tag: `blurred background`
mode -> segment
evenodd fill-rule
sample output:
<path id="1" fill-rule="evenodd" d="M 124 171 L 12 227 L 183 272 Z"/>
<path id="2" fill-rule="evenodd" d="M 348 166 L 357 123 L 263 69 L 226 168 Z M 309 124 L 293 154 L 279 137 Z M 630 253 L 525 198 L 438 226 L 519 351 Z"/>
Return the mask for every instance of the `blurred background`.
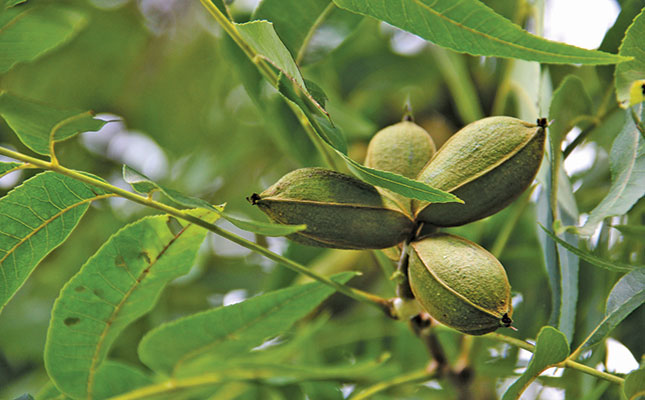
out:
<path id="1" fill-rule="evenodd" d="M 120 172 L 124 163 L 166 186 L 226 207 L 234 215 L 265 221 L 265 217 L 244 199 L 252 193 L 261 191 L 288 172 L 299 167 L 323 165 L 310 141 L 280 96 L 266 84 L 259 99 L 249 97 L 239 76 L 249 66 L 240 62 L 234 45 L 197 1 L 172 0 L 67 0 L 60 2 L 82 11 L 88 19 L 85 27 L 65 44 L 31 63 L 18 65 L 0 77 L 0 89 L 65 108 L 90 109 L 109 122 L 104 128 L 57 145 L 58 158 L 68 167 L 89 171 L 127 189 Z M 305 52 L 295 55 L 305 77 L 320 86 L 328 96 L 327 110 L 349 140 L 351 158 L 362 161 L 370 138 L 377 130 L 401 120 L 404 104 L 410 101 L 416 122 L 428 130 L 438 146 L 464 125 L 483 116 L 504 114 L 535 119 L 546 106 L 532 98 L 532 109 L 526 110 L 521 77 L 502 82 L 513 61 L 453 54 L 379 21 L 337 10 L 318 28 Z M 10 398 L 26 392 L 35 393 L 47 380 L 41 361 L 50 309 L 61 287 L 110 235 L 124 225 L 152 211 L 121 199 L 95 203 L 66 244 L 50 254 L 0 315 L 0 398 Z M 134 350 L 142 334 L 159 323 L 208 308 L 238 302 L 248 297 L 288 285 L 301 279 L 291 272 L 224 239 L 209 234 L 193 271 L 167 287 L 154 311 L 131 326 L 117 342 L 110 356 L 138 364 Z M 533 337 L 548 320 L 550 303 L 547 279 L 536 235 L 534 204 L 518 202 L 495 216 L 451 230 L 490 249 L 509 220 L 516 222 L 499 258 L 506 268 L 514 290 L 516 337 Z M 302 358 L 330 361 L 375 357 L 389 351 L 397 368 L 422 367 L 428 358 L 406 327 L 381 317 L 380 313 L 335 296 L 331 303 L 332 321 L 307 328 L 318 337 L 319 349 L 303 350 Z M 542 36 L 587 48 L 603 48 L 615 54 L 622 32 L 616 38 L 604 37 L 621 12 L 621 2 L 610 0 L 546 0 L 542 22 L 530 16 L 537 5 L 526 1 L 488 0 L 484 2 L 501 14 L 532 31 L 543 25 Z M 352 283 L 384 296 L 392 296 L 392 289 L 371 252 L 331 251 L 294 245 L 281 238 L 256 237 L 223 222 L 227 229 L 328 274 L 333 269 L 361 269 L 365 274 Z M 610 185 L 607 155 L 616 132 L 609 128 L 594 131 L 564 162 L 582 216 L 600 201 Z M 492 377 L 502 376 L 527 363 L 529 355 L 521 354 L 516 364 L 517 349 L 483 340 L 476 342 L 476 354 L 489 377 L 480 375 L 483 398 L 492 398 L 509 383 Z M 577 332 L 588 332 L 604 311 L 603 301 L 618 275 L 581 263 L 580 304 L 584 305 Z M 643 238 L 619 235 L 615 230 L 599 230 L 592 243 L 601 257 L 642 264 L 645 260 Z M 587 90 L 597 107 L 612 79 L 611 67 L 552 66 L 547 66 L 554 89 L 565 75 L 575 70 L 588 85 Z M 626 345 L 634 352 L 619 360 L 617 368 L 632 366 L 643 355 L 642 307 L 615 330 L 616 354 Z M 259 1 L 237 0 L 229 6 L 237 23 L 249 20 Z M 23 171 L 0 178 L 0 196 L 36 172 Z M 0 145 L 30 153 L 0 120 Z M 532 389 L 536 398 L 563 399 L 562 390 L 538 387 Z M 441 338 L 456 352 L 459 336 L 445 329 Z M 645 216 L 645 205 L 641 199 L 630 215 L 637 219 Z M 431 397 L 437 391 L 430 385 L 414 395 Z M 571 378 L 573 387 L 588 378 L 578 374 Z M 322 313 L 311 318 L 321 322 L 331 317 Z M 592 356 L 606 362 L 606 351 Z M 623 119 L 617 112 L 606 119 Z M 572 131 L 565 146 L 578 134 Z"/>

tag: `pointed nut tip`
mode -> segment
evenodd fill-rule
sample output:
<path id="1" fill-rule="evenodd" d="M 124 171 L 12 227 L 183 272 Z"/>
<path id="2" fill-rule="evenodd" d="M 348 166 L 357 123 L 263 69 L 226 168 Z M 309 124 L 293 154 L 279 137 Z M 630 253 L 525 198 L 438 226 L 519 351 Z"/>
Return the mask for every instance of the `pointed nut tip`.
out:
<path id="1" fill-rule="evenodd" d="M 247 201 L 252 205 L 256 205 L 259 201 L 261 199 L 259 194 L 255 193 L 254 192 L 251 196 L 246 198 Z"/>

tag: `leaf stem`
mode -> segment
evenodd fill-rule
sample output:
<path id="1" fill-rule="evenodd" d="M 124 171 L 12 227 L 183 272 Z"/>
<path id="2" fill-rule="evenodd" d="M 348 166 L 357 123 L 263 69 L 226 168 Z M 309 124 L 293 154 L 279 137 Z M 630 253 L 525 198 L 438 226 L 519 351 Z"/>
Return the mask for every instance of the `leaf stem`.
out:
<path id="1" fill-rule="evenodd" d="M 624 383 L 624 379 L 618 376 L 601 371 L 599 371 L 593 368 L 572 360 L 568 358 L 564 361 L 554 366 L 559 367 L 564 367 L 571 368 L 607 381 L 621 385 Z M 531 352 L 534 352 L 535 346 L 525 341 L 493 332 L 486 335 L 486 337 L 493 338 L 500 341 L 522 348 Z"/>
<path id="2" fill-rule="evenodd" d="M 65 118 L 54 125 L 50 132 L 49 139 L 49 152 L 50 160 L 53 165 L 58 165 L 59 163 L 57 158 L 55 155 L 54 147 L 56 142 L 55 137 L 56 133 L 65 125 L 69 123 L 89 116 L 93 116 L 93 113 L 91 111 L 88 111 Z"/>
<path id="3" fill-rule="evenodd" d="M 343 285 L 313 271 L 304 266 L 278 254 L 274 253 L 262 246 L 236 235 L 208 222 L 189 214 L 182 210 L 156 201 L 149 197 L 145 197 L 120 188 L 106 182 L 74 170 L 69 169 L 57 164 L 32 157 L 0 147 L 0 154 L 31 164 L 44 169 L 53 171 L 85 183 L 98 187 L 132 201 L 161 211 L 168 214 L 193 223 L 217 234 L 233 242 L 251 250 L 279 263 L 292 270 L 307 276 L 331 287 L 343 294 L 356 300 L 379 308 L 387 314 L 391 316 L 391 305 L 389 301 L 376 295 Z"/>

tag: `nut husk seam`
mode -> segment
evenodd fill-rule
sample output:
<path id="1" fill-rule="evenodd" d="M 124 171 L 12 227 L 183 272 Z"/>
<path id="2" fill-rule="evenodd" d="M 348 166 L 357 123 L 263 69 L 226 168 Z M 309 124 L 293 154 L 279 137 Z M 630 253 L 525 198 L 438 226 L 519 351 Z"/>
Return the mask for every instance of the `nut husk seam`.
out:
<path id="1" fill-rule="evenodd" d="M 295 201 L 290 199 L 278 199 L 270 197 L 262 198 L 255 200 L 254 205 L 262 206 L 262 202 L 279 202 L 283 203 L 306 204 L 321 205 L 325 206 L 342 207 L 361 209 L 381 210 L 400 213 L 412 221 L 414 220 L 404 212 L 400 210 L 390 209 L 384 209 L 380 207 L 371 206 L 354 203 L 323 202 L 311 200 L 299 200 Z"/>

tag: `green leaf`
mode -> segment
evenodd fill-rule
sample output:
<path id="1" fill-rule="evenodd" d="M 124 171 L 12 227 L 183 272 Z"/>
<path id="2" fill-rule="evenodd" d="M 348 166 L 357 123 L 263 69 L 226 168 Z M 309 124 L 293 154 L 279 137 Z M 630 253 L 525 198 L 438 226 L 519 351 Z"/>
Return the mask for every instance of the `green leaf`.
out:
<path id="1" fill-rule="evenodd" d="M 247 380 L 260 379 L 270 384 L 283 385 L 315 380 L 343 380 L 347 379 L 362 380 L 383 378 L 387 377 L 387 368 L 379 369 L 383 364 L 382 360 L 371 361 L 341 365 L 291 365 L 284 363 L 258 362 L 242 360 L 221 360 L 216 364 L 197 364 L 194 369 L 196 378 L 200 376 L 204 371 L 215 372 L 215 378 L 221 382 L 240 379 Z M 375 369 L 378 375 L 374 376 Z"/>
<path id="2" fill-rule="evenodd" d="M 645 55 L 643 52 L 642 42 L 645 35 L 645 8 L 643 8 L 639 15 L 635 19 L 626 32 L 619 50 L 619 55 L 626 57 L 633 57 L 633 60 L 622 63 L 616 66 L 614 75 L 617 101 L 624 107 L 630 106 L 633 102 L 630 101 L 632 85 L 636 81 L 645 79 Z"/>
<path id="3" fill-rule="evenodd" d="M 564 334 L 568 341 L 572 340 L 574 336 L 578 296 L 579 276 L 579 257 L 574 253 L 565 251 L 563 248 L 558 246 L 557 251 L 560 274 L 561 298 L 559 317 L 557 328 Z M 559 206 L 559 213 L 562 222 L 566 224 L 575 224 L 578 220 L 578 212 L 574 201 L 573 204 L 573 216 L 565 207 Z M 564 241 L 573 247 L 577 247 L 578 243 L 578 236 L 570 232 L 563 232 Z M 562 176 L 558 183 L 565 183 L 567 196 L 573 197 L 571 187 L 567 177 L 562 168 L 560 170 Z M 563 190 L 559 188 L 559 194 L 558 198 L 562 198 Z"/>
<path id="4" fill-rule="evenodd" d="M 0 17 L 0 49 L 0 73 L 4 73 L 11 69 L 16 63 L 33 61 L 47 52 L 65 43 L 75 36 L 86 24 L 87 20 L 84 14 L 77 10 L 56 4 L 45 6 L 31 6 L 11 7 L 21 2 L 12 1 L 7 5 L 7 9 Z"/>
<path id="5" fill-rule="evenodd" d="M 437 203 L 455 202 L 464 203 L 458 197 L 446 192 L 431 187 L 421 182 L 393 173 L 370 168 L 356 162 L 348 157 L 344 157 L 347 164 L 351 171 L 363 180 L 371 184 L 385 188 L 408 197 Z"/>
<path id="6" fill-rule="evenodd" d="M 67 177 L 51 172 L 45 172 L 35 176 L 13 190 L 0 200 L 0 311 L 23 284 L 42 259 L 53 250 L 65 241 L 87 210 L 91 201 L 112 196 L 102 190 Z"/>
<path id="7" fill-rule="evenodd" d="M 316 131 L 322 139 L 335 148 L 346 154 L 347 146 L 345 139 L 337 128 L 333 126 L 327 113 L 308 91 L 306 85 L 298 68 L 291 55 L 276 33 L 271 23 L 266 21 L 253 21 L 243 24 L 236 24 L 236 28 L 244 39 L 266 60 L 280 72 L 276 83 L 280 92 L 286 97 L 297 104 L 305 113 Z"/>
<path id="8" fill-rule="evenodd" d="M 578 231 L 583 235 L 592 235 L 598 224 L 606 217 L 625 214 L 645 193 L 645 141 L 639 131 L 631 117 L 627 116 L 625 125 L 614 141 L 609 157 L 612 183 L 608 193 L 605 197 L 591 212 L 586 222 Z"/>
<path id="9" fill-rule="evenodd" d="M 50 377 L 64 394 L 74 398 L 93 397 L 102 389 L 100 368 L 113 342 L 128 325 L 152 309 L 166 284 L 170 281 L 188 272 L 192 266 L 198 250 L 206 234 L 204 229 L 175 219 L 165 214 L 144 218 L 119 230 L 85 263 L 78 273 L 66 283 L 54 305 L 45 347 L 45 366 Z M 202 210 L 202 218 L 210 222 L 217 220 L 217 214 Z M 180 230 L 169 228 L 170 222 L 180 226 Z"/>
<path id="10" fill-rule="evenodd" d="M 534 353 L 525 371 L 507 390 L 503 395 L 502 400 L 507 400 L 518 399 L 529 384 L 545 370 L 554 365 L 565 360 L 569 354 L 569 347 L 565 335 L 561 332 L 552 327 L 546 326 L 540 330 L 538 335 Z"/>
<path id="11" fill-rule="evenodd" d="M 580 81 L 573 77 L 568 77 L 552 95 L 549 86 L 534 86 L 534 96 L 528 96 L 525 108 L 532 107 L 530 97 L 549 98 L 549 114 L 558 115 L 561 123 L 555 126 L 555 130 L 548 129 L 549 145 L 538 178 L 543 188 L 538 199 L 538 219 L 539 223 L 552 229 L 554 222 L 554 211 L 559 217 L 558 223 L 571 225 L 576 224 L 579 219 L 579 213 L 569 178 L 563 168 L 560 147 L 564 134 L 576 124 L 580 112 L 585 113 L 590 106 L 588 99 L 581 100 L 578 107 L 574 106 L 571 112 L 558 110 L 559 106 L 569 108 L 567 102 L 580 95 Z M 570 341 L 573 337 L 575 327 L 578 293 L 579 260 L 577 254 L 567 251 L 544 232 L 538 231 L 551 291 L 551 316 L 548 323 L 557 327 Z M 562 240 L 572 248 L 577 248 L 578 236 L 569 232 L 564 232 Z M 536 63 L 520 62 L 520 64 L 537 67 L 533 81 L 537 81 L 540 66 Z M 524 76 L 523 82 L 530 81 L 529 76 Z M 544 105 L 540 105 L 542 113 Z"/>
<path id="12" fill-rule="evenodd" d="M 251 45 L 260 55 L 294 82 L 301 88 L 306 89 L 304 81 L 299 70 L 287 48 L 283 44 L 273 28 L 273 24 L 267 21 L 253 21 L 242 24 L 235 24 L 238 31 L 245 41 Z"/>
<path id="13" fill-rule="evenodd" d="M 641 368 L 633 371 L 627 375 L 623 386 L 623 390 L 626 397 L 630 400 L 636 400 L 642 396 L 645 396 L 645 368 Z"/>
<path id="14" fill-rule="evenodd" d="M 112 360 L 105 360 L 100 366 L 96 373 L 95 380 L 96 380 L 92 397 L 98 399 L 105 399 L 154 383 L 151 378 L 138 368 L 119 362 Z"/>
<path id="15" fill-rule="evenodd" d="M 341 44 L 344 39 L 356 29 L 362 17 L 338 8 L 329 0 L 263 0 L 253 14 L 253 20 L 265 19 L 272 22 L 277 33 L 298 64 L 315 61 Z M 334 35 L 334 40 L 316 40 L 316 35 L 325 29 L 333 29 Z"/>
<path id="16" fill-rule="evenodd" d="M 561 239 L 552 232 L 540 225 L 544 232 L 561 246 L 582 259 L 598 267 L 617 272 L 629 272 L 639 268 L 645 268 L 645 265 L 632 265 L 619 262 L 608 261 L 598 257 L 574 246 Z"/>
<path id="17" fill-rule="evenodd" d="M 607 299 L 605 315 L 601 321 L 594 330 L 593 333 L 584 345 L 588 347 L 592 346 L 601 341 L 624 319 L 633 311 L 645 302 L 645 269 L 641 268 L 633 271 L 623 276 L 613 287 Z"/>
<path id="18" fill-rule="evenodd" d="M 9 162 L 0 162 L 0 177 L 1 177 L 9 173 L 19 169 L 24 165 L 23 163 Z"/>
<path id="19" fill-rule="evenodd" d="M 147 177 L 128 166 L 124 164 L 123 169 L 123 178 L 128 183 L 137 191 L 144 194 L 148 194 L 155 190 L 159 190 L 171 200 L 180 205 L 191 208 L 201 208 L 214 211 L 237 227 L 243 230 L 266 236 L 285 236 L 306 229 L 306 225 L 285 225 L 239 219 L 224 213 L 222 209 L 214 206 L 202 199 L 185 195 L 175 190 L 166 188 L 152 181 Z"/>
<path id="20" fill-rule="evenodd" d="M 94 119 L 92 111 L 83 111 L 57 108 L 13 95 L 5 91 L 0 96 L 0 114 L 25 145 L 38 154 L 50 155 L 50 141 L 56 142 L 65 140 L 79 133 L 87 131 L 96 131 L 105 125 L 106 121 Z"/>
<path id="21" fill-rule="evenodd" d="M 334 7 L 330 0 L 263 0 L 258 6 L 253 15 L 253 19 L 258 20 L 267 20 L 274 24 L 276 33 L 295 59 L 303 46 L 306 46 L 306 42 L 312 28 L 314 28 L 319 18 L 324 18 L 324 12 L 330 5 Z"/>
<path id="22" fill-rule="evenodd" d="M 627 30 L 637 15 L 642 11 L 643 5 L 642 0 L 622 0 L 620 3 L 620 12 L 613 25 L 607 32 L 601 44 L 598 49 L 603 51 L 612 52 L 618 52 L 620 44 Z"/>
<path id="23" fill-rule="evenodd" d="M 158 190 L 165 194 L 171 200 L 180 205 L 191 208 L 201 208 L 215 212 L 220 214 L 221 210 L 202 199 L 185 195 L 177 191 L 163 187 L 127 165 L 123 165 L 122 172 L 124 180 L 132 186 L 135 191 L 144 194 L 149 194 L 154 191 Z"/>
<path id="24" fill-rule="evenodd" d="M 545 84 L 542 79 L 546 78 L 550 80 L 547 73 L 548 69 L 544 69 L 541 75 L 541 68 L 539 63 L 521 60 L 516 60 L 510 64 L 511 67 L 509 80 L 510 90 L 517 105 L 517 117 L 526 121 L 533 121 L 538 117 L 542 117 L 547 114 L 541 112 L 538 108 L 544 106 L 544 100 L 539 96 L 546 90 L 549 95 L 552 88 L 549 82 Z M 499 108 L 503 105 L 499 103 Z"/>
<path id="25" fill-rule="evenodd" d="M 317 282 L 299 286 L 295 286 L 254 297 L 240 303 L 195 314 L 163 325 L 148 333 L 141 341 L 138 352 L 141 360 L 153 370 L 173 375 L 187 364 L 194 361 L 203 355 L 210 355 L 225 360 L 244 355 L 251 349 L 285 331 L 294 323 L 309 313 L 335 291 L 329 286 Z M 346 283 L 356 273 L 346 272 L 331 278 L 337 282 Z"/>
<path id="26" fill-rule="evenodd" d="M 549 325 L 556 325 L 559 320 L 562 299 L 561 276 L 560 266 L 556 242 L 549 240 L 548 235 L 541 230 L 537 228 L 537 235 L 541 248 L 550 289 L 551 307 L 551 315 L 549 319 Z M 538 173 L 538 179 L 541 185 L 544 189 L 539 192 L 536 208 L 537 220 L 539 225 L 547 227 L 547 229 L 552 229 L 554 220 L 550 202 L 552 194 L 552 165 L 550 152 L 548 150 Z"/>
<path id="27" fill-rule="evenodd" d="M 347 144 L 346 139 L 342 132 L 333 124 L 328 115 L 321 105 L 314 100 L 312 96 L 301 87 L 288 79 L 285 75 L 281 75 L 278 84 L 278 89 L 283 96 L 297 105 L 305 115 L 320 138 L 343 156 L 347 156 Z"/>
<path id="28" fill-rule="evenodd" d="M 560 151 L 561 143 L 565 136 L 581 119 L 581 117 L 591 114 L 591 100 L 586 92 L 584 83 L 580 78 L 574 75 L 568 75 L 554 92 L 549 109 L 549 120 L 553 121 L 548 128 L 551 135 L 553 147 L 552 151 Z"/>
<path id="29" fill-rule="evenodd" d="M 472 55 L 517 58 L 545 63 L 612 64 L 626 61 L 624 57 L 598 51 L 583 49 L 561 43 L 546 40 L 529 33 L 477 0 L 464 0 L 457 2 L 450 0 L 402 0 L 379 2 L 367 0 L 333 0 L 336 5 L 354 12 L 371 16 L 419 36 L 436 44 L 458 52 L 464 52 Z"/>

